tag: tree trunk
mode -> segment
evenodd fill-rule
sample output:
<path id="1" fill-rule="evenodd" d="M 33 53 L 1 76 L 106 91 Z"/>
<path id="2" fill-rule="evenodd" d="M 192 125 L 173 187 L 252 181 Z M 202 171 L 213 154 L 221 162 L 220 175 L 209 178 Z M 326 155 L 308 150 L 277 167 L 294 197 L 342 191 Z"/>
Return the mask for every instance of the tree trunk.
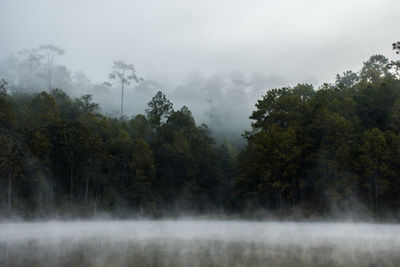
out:
<path id="1" fill-rule="evenodd" d="M 270 209 L 269 193 L 268 185 L 266 185 L 265 189 L 266 203 L 266 208 L 269 209 Z"/>
<path id="2" fill-rule="evenodd" d="M 169 196 L 168 196 L 169 198 L 173 196 L 174 192 L 173 193 L 173 188 L 172 179 L 174 178 L 173 175 L 172 169 L 170 165 L 171 164 L 168 164 L 167 169 L 167 176 L 168 188 Z"/>
<path id="3" fill-rule="evenodd" d="M 275 191 L 276 197 L 276 207 L 278 211 L 280 208 L 280 204 L 279 193 L 279 189 L 276 189 L 276 193 Z"/>
<path id="4" fill-rule="evenodd" d="M 50 63 L 48 58 L 48 70 L 47 68 L 48 74 L 48 88 L 50 94 L 51 91 L 51 78 L 50 67 Z"/>
<path id="5" fill-rule="evenodd" d="M 296 188 L 294 176 L 292 174 L 292 202 L 293 212 L 294 214 L 295 206 L 295 190 Z"/>
<path id="6" fill-rule="evenodd" d="M 31 88 L 31 83 L 33 68 L 34 67 L 30 65 L 29 68 L 28 84 L 28 88 Z"/>
<path id="7" fill-rule="evenodd" d="M 279 184 L 277 188 L 275 185 L 275 191 L 276 205 L 276 209 L 280 209 L 280 205 L 279 192 L 279 186 L 280 186 Z M 277 168 L 274 168 L 274 181 L 276 182 L 278 181 L 278 177 Z"/>
<path id="8" fill-rule="evenodd" d="M 51 91 L 51 75 L 49 69 L 48 71 L 48 82 L 49 94 Z"/>
<path id="9" fill-rule="evenodd" d="M 11 211 L 11 195 L 12 187 L 11 183 L 12 173 L 11 167 L 9 165 L 8 170 L 8 211 L 10 215 Z"/>
<path id="10" fill-rule="evenodd" d="M 94 211 L 93 212 L 95 216 L 97 212 L 98 197 L 99 189 L 99 187 L 100 187 L 98 183 L 96 187 L 95 200 L 94 207 Z"/>
<path id="11" fill-rule="evenodd" d="M 89 183 L 89 175 L 87 175 L 86 184 L 86 188 L 85 199 L 86 204 L 88 200 Z"/>
<path id="12" fill-rule="evenodd" d="M 122 118 L 123 114 L 123 104 L 124 88 L 124 82 L 122 81 L 121 100 L 120 114 L 120 118 Z"/>
<path id="13" fill-rule="evenodd" d="M 378 181 L 379 179 L 378 170 L 376 167 L 375 182 L 375 215 L 377 215 L 378 207 Z"/>
<path id="14" fill-rule="evenodd" d="M 54 55 L 51 55 L 51 58 L 49 55 L 48 60 L 48 76 L 49 82 L 48 80 L 49 84 L 49 94 L 51 91 L 51 87 L 52 87 L 51 83 L 52 75 L 52 67 L 53 59 Z"/>
<path id="15" fill-rule="evenodd" d="M 255 196 L 255 202 L 257 209 L 258 210 L 260 206 L 259 204 L 258 193 L 256 189 L 256 187 L 254 183 L 253 184 L 253 189 Z"/>
<path id="16" fill-rule="evenodd" d="M 49 186 L 48 199 L 47 208 L 50 208 L 50 204 L 52 203 L 50 203 L 53 198 L 53 182 L 51 181 L 49 181 Z"/>
<path id="17" fill-rule="evenodd" d="M 70 198 L 72 202 L 73 196 L 73 173 L 74 169 L 73 167 L 73 163 L 71 163 L 70 166 Z"/>
<path id="18" fill-rule="evenodd" d="M 279 210 L 281 210 L 282 198 L 282 193 L 281 195 L 282 191 L 281 193 L 282 186 L 280 182 L 281 182 L 281 179 L 279 171 L 277 171 L 278 178 L 278 182 L 279 186 L 278 191 L 279 207 Z"/>
<path id="19" fill-rule="evenodd" d="M 371 212 L 373 212 L 372 205 L 372 178 L 370 174 L 369 179 L 369 204 Z"/>
<path id="20" fill-rule="evenodd" d="M 96 191 L 95 200 L 94 211 L 94 215 L 96 215 L 97 211 L 97 205 L 98 195 Z"/>

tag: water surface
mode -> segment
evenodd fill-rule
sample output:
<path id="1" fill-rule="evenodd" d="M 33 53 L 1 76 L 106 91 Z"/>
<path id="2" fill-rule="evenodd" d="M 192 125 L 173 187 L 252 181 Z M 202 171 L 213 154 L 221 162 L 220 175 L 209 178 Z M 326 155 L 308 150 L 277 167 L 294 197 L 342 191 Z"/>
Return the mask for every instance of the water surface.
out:
<path id="1" fill-rule="evenodd" d="M 355 223 L 302 223 L 184 220 L 175 220 L 153 221 L 139 220 L 141 221 L 111 221 L 4 223 L 0 223 L 0 266 L 172 266 L 400 266 L 400 225 Z"/>

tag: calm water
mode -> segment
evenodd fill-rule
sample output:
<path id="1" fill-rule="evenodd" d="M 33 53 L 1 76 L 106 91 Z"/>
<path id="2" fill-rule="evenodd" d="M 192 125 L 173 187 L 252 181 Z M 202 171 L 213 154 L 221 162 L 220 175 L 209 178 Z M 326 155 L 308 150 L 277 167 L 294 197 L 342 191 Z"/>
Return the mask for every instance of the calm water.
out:
<path id="1" fill-rule="evenodd" d="M 265 222 L 223 221 L 202 221 L 181 220 L 177 221 L 126 221 L 15 223 L 0 223 L 0 266 L 169 266 L 400 266 L 400 225 L 345 223 L 287 223 Z"/>

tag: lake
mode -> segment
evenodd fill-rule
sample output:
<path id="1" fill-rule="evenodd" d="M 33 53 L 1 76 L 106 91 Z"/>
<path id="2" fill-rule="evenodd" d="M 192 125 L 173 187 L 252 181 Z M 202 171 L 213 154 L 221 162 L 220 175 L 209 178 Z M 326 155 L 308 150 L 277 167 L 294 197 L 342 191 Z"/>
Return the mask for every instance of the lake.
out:
<path id="1" fill-rule="evenodd" d="M 285 222 L 263 222 L 208 220 L 139 220 L 135 221 L 112 221 L 32 222 L 0 223 L 0 266 L 163 266 L 400 266 L 400 225 L 392 224 L 348 223 L 307 223 Z"/>

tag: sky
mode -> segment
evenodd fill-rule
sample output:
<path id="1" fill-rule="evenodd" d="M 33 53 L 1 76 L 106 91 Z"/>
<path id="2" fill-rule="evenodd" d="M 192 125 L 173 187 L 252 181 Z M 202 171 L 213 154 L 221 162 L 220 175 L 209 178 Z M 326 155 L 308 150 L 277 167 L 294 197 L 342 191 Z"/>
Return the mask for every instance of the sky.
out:
<path id="1" fill-rule="evenodd" d="M 83 70 L 92 81 L 101 82 L 106 79 L 114 60 L 122 60 L 134 64 L 142 77 L 177 84 L 191 73 L 210 75 L 221 72 L 238 71 L 248 74 L 257 72 L 267 75 L 276 75 L 294 83 L 308 81 L 316 84 L 333 80 L 336 74 L 349 69 L 356 70 L 373 54 L 382 54 L 390 58 L 397 58 L 391 49 L 392 42 L 400 40 L 400 28 L 398 24 L 400 0 L 301 0 L 204 0 L 200 1 L 178 0 L 142 0 L 0 0 L 0 58 L 4 58 L 19 50 L 37 47 L 43 44 L 52 44 L 64 49 L 66 54 L 57 58 L 57 62 L 75 71 Z"/>

